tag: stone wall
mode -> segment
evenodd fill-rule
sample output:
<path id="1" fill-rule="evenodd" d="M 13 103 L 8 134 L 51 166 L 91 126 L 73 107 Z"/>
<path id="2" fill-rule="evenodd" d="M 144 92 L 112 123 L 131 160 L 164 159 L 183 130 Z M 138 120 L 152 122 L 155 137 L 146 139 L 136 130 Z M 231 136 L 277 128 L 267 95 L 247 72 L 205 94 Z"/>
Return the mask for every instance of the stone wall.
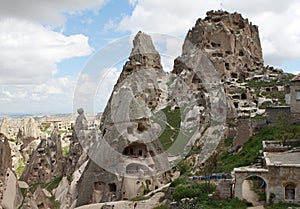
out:
<path id="1" fill-rule="evenodd" d="M 233 184 L 231 179 L 224 179 L 220 181 L 216 188 L 216 190 L 214 196 L 215 197 L 218 199 L 219 199 L 223 200 L 232 198 L 232 184 Z"/>
<path id="2" fill-rule="evenodd" d="M 274 124 L 276 124 L 278 117 L 281 117 L 289 119 L 291 117 L 290 108 L 291 107 L 285 106 L 276 106 L 272 107 L 267 107 L 266 109 L 267 119 L 267 123 Z"/>

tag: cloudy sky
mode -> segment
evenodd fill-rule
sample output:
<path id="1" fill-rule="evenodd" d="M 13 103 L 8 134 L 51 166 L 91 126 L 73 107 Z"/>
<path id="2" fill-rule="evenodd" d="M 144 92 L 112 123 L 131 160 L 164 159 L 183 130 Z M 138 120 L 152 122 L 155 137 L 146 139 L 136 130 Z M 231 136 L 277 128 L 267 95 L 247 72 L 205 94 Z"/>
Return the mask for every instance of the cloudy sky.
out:
<path id="1" fill-rule="evenodd" d="M 82 73 L 86 65 L 96 54 L 115 40 L 134 34 L 141 30 L 148 33 L 166 34 L 182 40 L 189 29 L 192 28 L 198 18 L 204 18 L 206 11 L 220 9 L 240 12 L 254 24 L 259 26 L 260 34 L 264 55 L 265 63 L 282 68 L 287 72 L 300 73 L 300 0 L 245 0 L 241 1 L 233 0 L 175 0 L 61 0 L 25 0 L 0 0 L 0 112 L 5 113 L 66 113 L 73 112 L 74 93 L 79 75 L 86 80 L 92 79 Z M 96 111 L 101 111 L 119 74 L 119 69 L 123 63 L 121 62 L 100 72 L 101 87 L 97 95 Z M 87 82 L 81 90 L 95 88 Z"/>

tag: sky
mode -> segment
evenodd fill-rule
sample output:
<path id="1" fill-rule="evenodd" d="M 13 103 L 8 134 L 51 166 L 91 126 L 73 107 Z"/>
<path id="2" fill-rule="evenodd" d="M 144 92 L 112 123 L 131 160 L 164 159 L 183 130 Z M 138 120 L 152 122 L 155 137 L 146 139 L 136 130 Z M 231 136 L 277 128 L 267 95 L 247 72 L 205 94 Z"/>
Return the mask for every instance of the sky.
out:
<path id="1" fill-rule="evenodd" d="M 92 99 L 86 98 L 86 103 L 94 103 L 93 112 L 101 112 L 104 108 L 119 75 L 121 68 L 130 52 L 132 35 L 140 31 L 152 34 L 162 34 L 175 38 L 166 51 L 172 51 L 172 57 L 179 56 L 182 42 L 189 29 L 193 27 L 198 18 L 204 18 L 206 11 L 223 9 L 227 11 L 240 13 L 254 24 L 259 26 L 260 37 L 264 55 L 265 65 L 272 65 L 294 74 L 300 73 L 300 0 L 245 0 L 241 1 L 233 0 L 117 0 L 27 0 L 0 0 L 0 113 L 26 113 L 33 114 L 56 113 L 72 113 L 78 106 L 74 98 L 79 96 L 86 97 L 77 92 L 78 81 L 85 82 L 80 89 L 83 93 L 94 88 Z M 89 63 L 95 59 L 106 60 L 104 50 L 111 46 L 115 47 L 118 40 L 128 41 L 128 46 L 124 48 L 127 55 L 123 55 L 119 61 L 97 73 L 98 85 L 96 86 L 88 82 L 92 77 L 84 72 Z M 168 59 L 170 64 L 173 59 Z"/>

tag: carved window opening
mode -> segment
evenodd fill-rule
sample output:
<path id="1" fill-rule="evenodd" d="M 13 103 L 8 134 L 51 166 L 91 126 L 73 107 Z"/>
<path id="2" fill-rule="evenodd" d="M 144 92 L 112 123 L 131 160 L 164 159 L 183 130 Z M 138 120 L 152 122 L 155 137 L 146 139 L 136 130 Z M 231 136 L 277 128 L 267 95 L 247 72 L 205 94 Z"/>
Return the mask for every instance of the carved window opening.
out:
<path id="1" fill-rule="evenodd" d="M 147 157 L 148 151 L 146 145 L 142 143 L 133 143 L 129 145 L 123 150 L 123 155 L 129 156 L 132 157 Z"/>
<path id="2" fill-rule="evenodd" d="M 109 191 L 112 192 L 116 192 L 117 188 L 116 184 L 114 183 L 110 183 L 109 186 Z"/>
<path id="3" fill-rule="evenodd" d="M 247 94 L 246 93 L 242 93 L 241 95 L 241 99 L 244 100 L 248 99 L 247 98 Z"/>
<path id="4" fill-rule="evenodd" d="M 285 199 L 290 200 L 294 200 L 295 198 L 295 186 L 294 184 L 290 184 L 286 186 L 285 189 Z"/>

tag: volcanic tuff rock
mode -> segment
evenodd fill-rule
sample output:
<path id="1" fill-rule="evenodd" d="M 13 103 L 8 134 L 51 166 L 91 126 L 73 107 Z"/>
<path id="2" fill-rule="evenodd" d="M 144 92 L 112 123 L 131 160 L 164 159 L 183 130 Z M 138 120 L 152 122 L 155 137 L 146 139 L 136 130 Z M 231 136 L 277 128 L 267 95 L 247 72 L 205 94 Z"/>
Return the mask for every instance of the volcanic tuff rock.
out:
<path id="1" fill-rule="evenodd" d="M 63 174 L 63 161 L 61 143 L 58 131 L 54 130 L 50 138 L 46 139 L 42 139 L 37 149 L 31 155 L 29 161 L 24 170 L 20 178 L 22 180 L 29 184 L 49 182 L 51 180 L 55 178 L 61 177 Z"/>
<path id="2" fill-rule="evenodd" d="M 151 109 L 156 107 L 162 94 L 159 84 L 161 80 L 165 77 L 160 61 L 160 56 L 155 49 L 150 36 L 143 33 L 139 32 L 134 39 L 132 52 L 124 67 L 102 116 L 101 138 L 89 148 L 89 157 L 100 161 L 100 164 L 105 165 L 105 169 L 99 167 L 94 161 L 90 160 L 78 184 L 78 193 L 77 206 L 83 205 L 89 203 L 95 203 L 114 200 L 119 200 L 125 198 L 131 198 L 144 193 L 145 185 L 148 185 L 152 189 L 160 186 L 168 181 L 167 175 L 159 175 L 154 178 L 155 172 L 169 166 L 166 155 L 156 159 L 155 155 L 163 154 L 163 149 L 157 137 L 160 130 L 160 127 L 150 121 Z M 116 172 L 125 176 L 126 177 L 118 176 Z M 137 182 L 136 175 L 140 176 Z"/>
<path id="3" fill-rule="evenodd" d="M 259 36 L 258 27 L 249 23 L 248 19 L 244 19 L 241 14 L 235 13 L 232 14 L 225 11 L 209 11 L 205 19 L 198 19 L 195 26 L 188 33 L 185 40 L 185 44 L 183 46 L 183 54 L 188 53 L 190 49 L 189 45 L 191 44 L 196 46 L 204 52 L 210 59 L 220 74 L 222 79 L 225 80 L 229 78 L 246 78 L 249 74 L 248 69 L 254 69 L 263 67 L 263 62 L 262 51 Z"/>
<path id="4" fill-rule="evenodd" d="M 6 174 L 8 168 L 12 168 L 12 164 L 11 151 L 8 140 L 3 134 L 0 134 L 0 179 L 4 178 Z"/>
<path id="5" fill-rule="evenodd" d="M 40 138 L 41 134 L 40 129 L 39 129 L 37 124 L 33 118 L 31 117 L 27 118 L 22 119 L 21 123 L 21 127 L 20 127 L 18 135 L 19 139 L 21 139 L 23 143 L 24 148 L 25 147 L 32 141 L 36 139 Z"/>
<path id="6" fill-rule="evenodd" d="M 11 122 L 9 118 L 5 117 L 2 120 L 0 127 L 0 133 L 1 133 L 7 137 L 9 139 L 13 139 L 14 137 L 14 132 L 12 128 L 11 127 Z"/>
<path id="7" fill-rule="evenodd" d="M 20 207 L 22 203 L 23 199 L 23 197 L 20 190 L 16 176 L 10 168 L 8 168 L 5 175 L 4 179 L 0 180 L 0 208 L 7 209 L 15 209 Z"/>
<path id="8" fill-rule="evenodd" d="M 76 119 L 75 128 L 72 133 L 72 135 L 70 140 L 69 151 L 66 163 L 65 171 L 64 172 L 66 175 L 71 174 L 83 164 L 83 163 L 87 158 L 86 154 L 83 151 L 82 146 L 79 141 L 78 138 L 76 129 L 77 130 L 87 130 L 87 120 L 85 115 L 84 114 L 84 110 L 81 108 L 77 110 L 77 111 L 79 115 Z"/>

